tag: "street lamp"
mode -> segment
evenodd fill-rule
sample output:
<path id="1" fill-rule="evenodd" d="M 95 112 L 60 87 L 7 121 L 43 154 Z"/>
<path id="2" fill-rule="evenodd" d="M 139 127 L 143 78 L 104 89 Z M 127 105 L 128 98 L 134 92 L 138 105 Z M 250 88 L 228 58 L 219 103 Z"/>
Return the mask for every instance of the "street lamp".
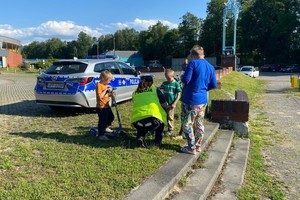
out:
<path id="1" fill-rule="evenodd" d="M 114 57 L 115 55 L 115 37 L 113 37 L 113 45 Z"/>
<path id="2" fill-rule="evenodd" d="M 97 41 L 93 43 L 95 44 L 93 45 L 96 45 L 96 51 L 97 55 L 96 53 L 97 57 L 99 54 L 99 42 Z"/>

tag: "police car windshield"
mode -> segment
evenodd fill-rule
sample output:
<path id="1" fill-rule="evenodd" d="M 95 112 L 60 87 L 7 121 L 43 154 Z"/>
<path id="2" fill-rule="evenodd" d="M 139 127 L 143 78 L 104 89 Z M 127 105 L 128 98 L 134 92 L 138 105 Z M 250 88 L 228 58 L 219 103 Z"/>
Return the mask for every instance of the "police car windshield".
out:
<path id="1" fill-rule="evenodd" d="M 79 62 L 54 62 L 53 65 L 48 68 L 44 73 L 49 74 L 69 74 L 82 73 L 86 70 L 87 66 L 87 64 Z"/>

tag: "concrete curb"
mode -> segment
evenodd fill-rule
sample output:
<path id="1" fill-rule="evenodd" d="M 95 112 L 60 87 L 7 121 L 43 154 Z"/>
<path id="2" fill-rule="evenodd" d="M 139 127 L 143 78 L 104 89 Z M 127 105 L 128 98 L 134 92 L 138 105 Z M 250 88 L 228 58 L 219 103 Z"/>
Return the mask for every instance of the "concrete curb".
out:
<path id="1" fill-rule="evenodd" d="M 199 153 L 195 155 L 191 155 L 182 153 L 177 153 L 164 165 L 152 176 L 143 182 L 140 186 L 136 188 L 128 195 L 123 199 L 128 200 L 161 200 L 172 190 L 175 185 L 180 179 L 183 176 L 189 171 L 192 165 L 196 162 L 200 155 Z M 202 147 L 204 150 L 212 139 L 214 135 L 218 130 L 220 124 L 214 123 L 209 123 L 206 127 L 206 133 L 204 136 L 204 140 L 202 144 Z"/>
<path id="2" fill-rule="evenodd" d="M 245 139 L 239 138 L 236 142 L 234 149 L 230 154 L 231 154 L 231 156 L 225 169 L 224 168 L 223 179 L 224 191 L 223 191 L 219 193 L 214 196 L 214 199 L 218 200 L 229 199 L 233 199 L 235 198 L 235 194 L 240 188 L 243 182 L 246 170 L 249 151 L 250 145 L 250 139 Z"/>
<path id="3" fill-rule="evenodd" d="M 228 153 L 230 149 L 234 134 L 234 132 L 226 130 L 220 130 L 220 135 L 217 140 L 213 145 L 213 148 L 209 152 L 209 157 L 204 164 L 204 168 L 196 169 L 193 174 L 189 178 L 188 183 L 178 195 L 176 195 L 174 199 L 179 200 L 187 200 L 185 199 L 193 200 L 206 199 L 209 195 L 222 170 L 222 168 L 226 160 Z"/>

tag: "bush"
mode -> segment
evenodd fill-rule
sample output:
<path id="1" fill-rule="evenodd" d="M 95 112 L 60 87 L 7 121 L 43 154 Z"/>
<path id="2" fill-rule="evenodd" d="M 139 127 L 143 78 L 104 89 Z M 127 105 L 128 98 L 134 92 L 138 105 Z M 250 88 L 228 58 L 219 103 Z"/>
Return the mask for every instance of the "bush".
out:
<path id="1" fill-rule="evenodd" d="M 24 71 L 26 71 L 30 69 L 31 67 L 29 63 L 23 63 L 17 67 Z"/>

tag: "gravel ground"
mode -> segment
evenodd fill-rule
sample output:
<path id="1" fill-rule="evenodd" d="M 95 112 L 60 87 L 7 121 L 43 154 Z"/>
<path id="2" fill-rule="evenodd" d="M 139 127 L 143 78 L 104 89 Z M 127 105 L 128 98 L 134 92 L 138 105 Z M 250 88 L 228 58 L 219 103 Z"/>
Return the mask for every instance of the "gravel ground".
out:
<path id="1" fill-rule="evenodd" d="M 264 155 L 272 176 L 275 176 L 285 183 L 288 199 L 295 200 L 300 198 L 300 125 L 299 121 L 300 117 L 300 98 L 287 93 L 285 93 L 290 87 L 290 75 L 285 74 L 265 73 L 260 75 L 260 79 L 267 80 L 267 89 L 263 99 L 264 110 L 266 116 L 272 123 L 271 130 L 275 134 L 281 134 L 283 139 L 279 140 L 275 136 L 274 139 L 275 145 L 271 146 L 264 151 Z"/>

